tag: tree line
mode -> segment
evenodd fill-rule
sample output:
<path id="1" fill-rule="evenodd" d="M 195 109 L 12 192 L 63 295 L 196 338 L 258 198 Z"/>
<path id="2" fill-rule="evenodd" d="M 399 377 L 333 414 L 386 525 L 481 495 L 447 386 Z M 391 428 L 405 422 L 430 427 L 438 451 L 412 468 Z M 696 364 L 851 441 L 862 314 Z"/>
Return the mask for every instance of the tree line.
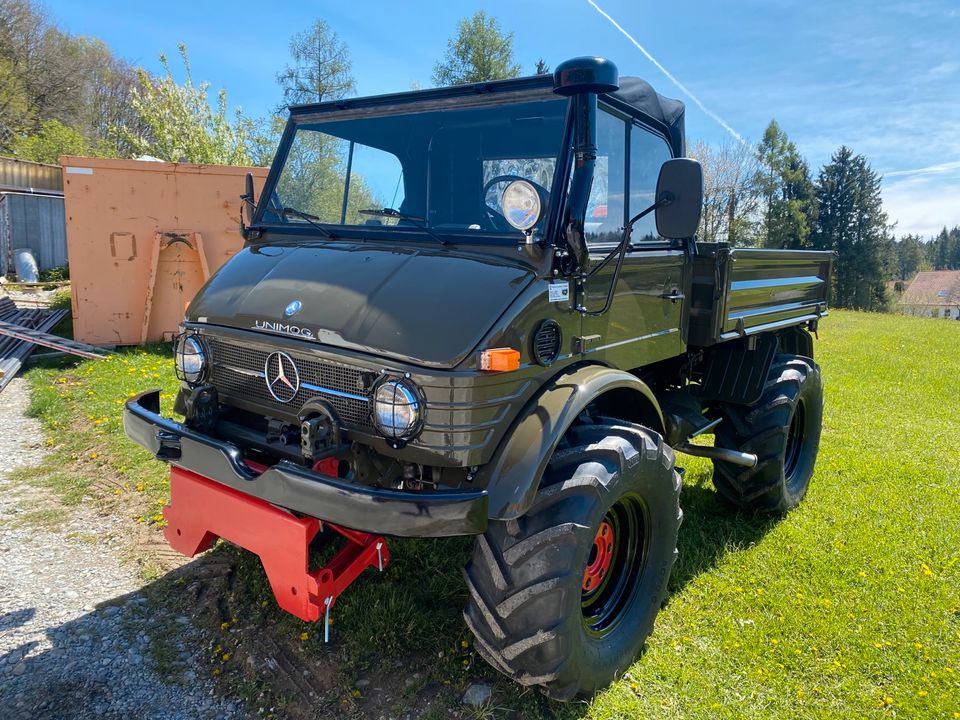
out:
<path id="1" fill-rule="evenodd" d="M 56 163 L 61 154 L 125 157 L 151 156 L 162 160 L 220 164 L 269 164 L 278 141 L 287 105 L 343 98 L 356 92 L 349 49 L 324 20 L 318 19 L 290 38 L 290 59 L 276 75 L 279 99 L 274 113 L 260 119 L 244 115 L 239 108 L 230 110 L 225 89 L 211 97 L 210 82 L 194 82 L 186 46 L 179 44 L 177 50 L 183 81 L 178 83 L 168 56 L 160 54 L 162 73 L 154 74 L 118 58 L 102 40 L 62 32 L 35 0 L 0 0 L 0 154 L 40 162 Z M 433 79 L 437 86 L 519 76 L 523 68 L 513 60 L 513 34 L 502 31 L 496 19 L 481 11 L 460 21 L 444 55 L 434 66 Z M 540 59 L 533 72 L 550 71 Z"/>
<path id="2" fill-rule="evenodd" d="M 705 198 L 699 238 L 704 241 L 725 241 L 734 245 L 789 249 L 814 249 L 834 251 L 835 257 L 831 302 L 833 306 L 874 311 L 889 309 L 895 298 L 887 289 L 890 281 L 906 281 L 922 270 L 960 269 L 960 227 L 943 231 L 930 242 L 914 234 L 897 238 L 882 205 L 881 179 L 865 157 L 842 145 L 815 175 L 795 144 L 775 121 L 769 123 L 759 144 L 728 141 L 713 147 L 701 141 L 694 144 L 690 154 L 704 164 Z"/>
<path id="3" fill-rule="evenodd" d="M 185 80 L 178 82 L 167 56 L 160 56 L 163 73 L 156 75 L 116 57 L 101 40 L 63 33 L 33 0 L 0 0 L 0 154 L 45 162 L 57 162 L 60 153 L 124 157 L 150 156 L 169 161 L 268 165 L 283 127 L 286 105 L 343 98 L 356 92 L 349 48 L 322 18 L 290 37 L 288 62 L 277 72 L 278 102 L 274 114 L 252 119 L 235 108 L 231 113 L 224 89 L 210 99 L 210 82 L 194 82 L 185 45 L 177 46 Z M 699 239 L 748 246 L 835 251 L 833 305 L 875 311 L 889 306 L 888 280 L 906 280 L 923 269 L 960 269 L 960 227 L 943 231 L 929 243 L 912 234 L 896 239 L 880 200 L 881 179 L 863 156 L 842 145 L 814 176 L 806 159 L 776 122 L 772 120 L 757 145 L 729 141 L 715 147 L 697 141 L 689 152 L 705 166 L 705 197 Z M 524 71 L 513 55 L 513 34 L 503 31 L 496 19 L 481 11 L 459 21 L 443 55 L 434 66 L 432 80 L 438 86 L 517 77 Z M 530 71 L 538 75 L 551 70 L 541 58 Z"/>

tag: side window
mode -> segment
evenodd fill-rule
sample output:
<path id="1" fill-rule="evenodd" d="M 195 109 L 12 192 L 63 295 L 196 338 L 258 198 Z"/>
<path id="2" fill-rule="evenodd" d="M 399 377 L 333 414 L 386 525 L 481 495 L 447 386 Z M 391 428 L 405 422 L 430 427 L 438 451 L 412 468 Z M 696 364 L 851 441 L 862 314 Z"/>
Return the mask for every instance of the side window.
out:
<path id="1" fill-rule="evenodd" d="M 624 203 L 626 154 L 625 145 L 626 128 L 624 121 L 598 108 L 597 117 L 597 143 L 598 151 L 593 182 L 585 219 L 585 234 L 588 244 L 619 242 L 620 232 L 625 222 L 625 207 Z"/>
<path id="2" fill-rule="evenodd" d="M 635 125 L 631 129 L 630 158 L 630 176 L 629 215 L 634 216 L 655 202 L 656 186 L 661 165 L 671 158 L 670 148 L 664 139 L 645 128 Z M 655 214 L 651 213 L 636 223 L 632 235 L 632 243 L 655 241 L 661 239 L 656 230 Z"/>

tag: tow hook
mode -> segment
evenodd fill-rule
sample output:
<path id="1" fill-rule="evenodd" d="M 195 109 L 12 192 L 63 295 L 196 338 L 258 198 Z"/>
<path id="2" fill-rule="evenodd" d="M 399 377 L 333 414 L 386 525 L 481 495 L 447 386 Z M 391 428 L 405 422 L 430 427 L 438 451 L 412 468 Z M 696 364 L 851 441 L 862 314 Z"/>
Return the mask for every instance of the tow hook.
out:
<path id="1" fill-rule="evenodd" d="M 181 437 L 175 433 L 159 430 L 156 434 L 157 441 L 159 446 L 155 454 L 156 459 L 165 461 L 176 460 L 181 459 Z"/>

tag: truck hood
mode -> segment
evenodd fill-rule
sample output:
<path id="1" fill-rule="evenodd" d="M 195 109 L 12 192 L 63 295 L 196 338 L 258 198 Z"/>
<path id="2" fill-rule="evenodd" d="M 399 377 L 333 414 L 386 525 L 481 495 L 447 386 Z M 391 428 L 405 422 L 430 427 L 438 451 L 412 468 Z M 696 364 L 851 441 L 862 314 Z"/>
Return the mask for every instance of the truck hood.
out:
<path id="1" fill-rule="evenodd" d="M 425 366 L 451 367 L 459 363 L 477 346 L 492 325 L 534 277 L 529 269 L 499 258 L 454 251 L 338 242 L 305 246 L 266 245 L 246 247 L 220 269 L 194 299 L 187 312 L 188 320 L 311 340 L 321 344 L 383 355 Z"/>

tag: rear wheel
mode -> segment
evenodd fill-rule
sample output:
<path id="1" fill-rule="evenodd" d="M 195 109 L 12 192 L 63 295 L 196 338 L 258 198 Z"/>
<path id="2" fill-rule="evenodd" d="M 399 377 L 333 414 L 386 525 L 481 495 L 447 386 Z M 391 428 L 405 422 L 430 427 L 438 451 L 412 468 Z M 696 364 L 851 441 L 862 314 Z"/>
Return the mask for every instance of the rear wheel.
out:
<path id="1" fill-rule="evenodd" d="M 823 385 L 819 367 L 810 359 L 795 355 L 779 354 L 775 356 L 761 398 L 752 406 L 726 405 L 721 409 L 723 420 L 717 428 L 715 446 L 757 454 L 758 462 L 752 469 L 715 460 L 714 485 L 724 498 L 739 508 L 783 514 L 798 505 L 807 492 L 814 469 L 820 441 L 823 409 Z"/>
<path id="2" fill-rule="evenodd" d="M 604 419 L 600 424 L 575 426 L 567 435 L 568 447 L 556 451 L 531 508 L 521 519 L 492 523 L 479 539 L 465 574 L 471 599 L 464 616 L 475 636 L 478 652 L 494 667 L 522 684 L 539 686 L 549 696 L 560 701 L 601 689 L 633 662 L 650 632 L 665 595 L 676 552 L 676 540 L 681 517 L 679 506 L 680 479 L 674 468 L 673 452 L 656 433 L 637 425 Z"/>

